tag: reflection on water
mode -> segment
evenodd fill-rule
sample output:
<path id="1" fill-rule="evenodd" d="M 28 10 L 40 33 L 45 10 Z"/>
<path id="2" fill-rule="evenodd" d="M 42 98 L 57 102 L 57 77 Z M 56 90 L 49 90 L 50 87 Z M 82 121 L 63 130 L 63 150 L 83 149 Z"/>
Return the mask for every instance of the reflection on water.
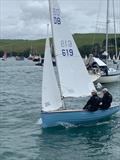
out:
<path id="1" fill-rule="evenodd" d="M 68 156 L 77 159 L 77 158 L 88 159 L 96 159 L 99 155 L 98 159 L 110 159 L 108 158 L 112 156 L 112 150 L 113 142 L 114 144 L 113 138 L 116 133 L 116 130 L 120 130 L 118 129 L 120 126 L 119 121 L 119 117 L 113 116 L 109 121 L 98 123 L 97 125 L 73 127 L 74 126 L 66 127 L 68 128 L 62 127 L 57 127 L 45 129 L 43 129 L 41 133 L 37 139 L 37 142 L 39 146 L 39 152 L 47 158 L 48 154 L 46 154 L 45 149 L 46 151 L 46 146 L 49 151 L 49 153 L 55 153 L 50 156 L 50 157 L 54 159 L 56 154 L 62 158 L 60 159 L 66 159 Z M 41 142 L 42 140 L 42 144 L 41 146 Z"/>

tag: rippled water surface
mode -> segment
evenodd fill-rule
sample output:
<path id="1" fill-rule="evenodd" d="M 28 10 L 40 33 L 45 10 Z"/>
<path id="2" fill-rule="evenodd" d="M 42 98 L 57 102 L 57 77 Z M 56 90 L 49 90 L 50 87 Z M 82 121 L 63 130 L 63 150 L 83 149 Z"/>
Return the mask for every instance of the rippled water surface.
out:
<path id="1" fill-rule="evenodd" d="M 0 61 L 0 160 L 79 160 L 77 159 L 86 160 L 120 160 L 120 112 L 116 114 L 107 121 L 99 123 L 95 125 L 91 126 L 78 127 L 72 126 L 67 126 L 48 129 L 43 130 L 37 122 L 40 117 L 41 97 L 42 67 L 35 66 L 33 62 L 27 60 L 23 61 L 17 61 L 16 62 L 14 58 L 10 58 L 6 61 Z M 113 95 L 114 99 L 114 102 L 118 102 L 120 105 L 120 82 L 106 85 Z"/>

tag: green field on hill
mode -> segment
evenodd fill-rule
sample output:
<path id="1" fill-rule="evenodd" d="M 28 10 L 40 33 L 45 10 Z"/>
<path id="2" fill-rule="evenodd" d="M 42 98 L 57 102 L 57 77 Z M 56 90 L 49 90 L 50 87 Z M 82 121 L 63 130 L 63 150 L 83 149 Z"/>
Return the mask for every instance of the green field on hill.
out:
<path id="1" fill-rule="evenodd" d="M 44 53 L 45 43 L 45 39 L 37 40 L 13 40 L 1 39 L 0 42 L 0 51 L 5 51 L 9 53 L 15 52 L 17 53 L 21 53 L 25 51 L 26 50 L 30 50 L 32 46 L 33 53 L 36 54 L 42 54 Z M 99 43 L 99 45 L 103 45 L 102 44 L 105 39 L 105 34 L 75 34 L 73 35 L 76 43 L 78 47 L 79 48 L 83 46 L 89 45 L 93 45 L 95 43 Z M 110 36 L 109 34 L 109 38 L 114 38 L 114 36 L 112 33 Z M 118 36 L 117 34 L 117 38 L 119 37 L 120 39 L 120 33 Z M 119 47 L 120 49 L 120 46 Z"/>

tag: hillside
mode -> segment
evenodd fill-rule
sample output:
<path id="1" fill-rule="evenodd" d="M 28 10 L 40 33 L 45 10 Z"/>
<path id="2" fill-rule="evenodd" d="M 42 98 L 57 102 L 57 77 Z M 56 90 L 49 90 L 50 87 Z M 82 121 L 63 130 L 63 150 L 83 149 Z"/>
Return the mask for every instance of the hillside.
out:
<path id="1" fill-rule="evenodd" d="M 19 54 L 26 51 L 26 50 L 30 50 L 32 45 L 32 47 L 33 53 L 36 54 L 43 54 L 44 52 L 45 43 L 45 39 L 37 40 L 8 40 L 4 39 L 3 41 L 1 38 L 0 43 L 0 51 L 5 51 L 9 53 L 19 53 Z M 74 38 L 76 43 L 78 47 L 79 48 L 83 46 L 89 45 L 93 45 L 95 43 L 99 43 L 101 45 L 105 39 L 105 35 L 103 34 L 74 34 Z M 108 38 L 114 38 L 114 35 L 112 34 L 108 36 L 110 37 Z M 118 35 L 116 36 L 120 38 L 120 34 Z M 119 47 L 120 49 L 120 46 Z"/>

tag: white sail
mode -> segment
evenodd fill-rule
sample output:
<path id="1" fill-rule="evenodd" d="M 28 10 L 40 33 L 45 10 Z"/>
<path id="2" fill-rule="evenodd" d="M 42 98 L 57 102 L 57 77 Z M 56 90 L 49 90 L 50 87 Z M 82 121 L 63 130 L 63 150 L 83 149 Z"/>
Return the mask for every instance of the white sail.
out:
<path id="1" fill-rule="evenodd" d="M 86 54 L 85 56 L 85 60 L 89 59 L 88 58 Z"/>
<path id="2" fill-rule="evenodd" d="M 102 54 L 102 55 L 107 56 L 108 56 L 108 52 L 106 51 L 105 50 Z"/>
<path id="3" fill-rule="evenodd" d="M 65 23 L 63 17 L 62 17 L 60 9 L 58 5 L 57 0 L 49 0 L 50 4 L 51 23 L 52 27 L 53 37 L 54 43 L 54 47 L 56 58 L 59 76 L 62 94 L 65 97 L 74 97 L 85 96 L 89 95 L 92 89 L 95 89 L 91 79 L 88 73 L 84 63 L 81 57 L 77 47 L 74 41 L 72 36 L 68 30 L 67 23 Z"/>
<path id="4" fill-rule="evenodd" d="M 42 91 L 42 110 L 45 111 L 51 111 L 59 109 L 61 106 L 62 108 L 62 103 L 60 93 L 56 79 L 54 70 L 52 62 L 51 54 L 50 51 L 49 38 L 47 38 L 46 43 L 45 50 L 44 65 L 43 70 L 43 74 Z"/>
<path id="5" fill-rule="evenodd" d="M 2 60 L 7 60 L 7 53 L 5 51 L 4 54 L 2 58 Z"/>
<path id="6" fill-rule="evenodd" d="M 120 53 L 119 51 L 117 58 L 118 61 L 120 57 Z"/>
<path id="7" fill-rule="evenodd" d="M 109 54 L 108 60 L 111 60 L 111 58 Z"/>
<path id="8" fill-rule="evenodd" d="M 116 60 L 116 58 L 114 54 L 113 56 L 113 60 Z"/>

